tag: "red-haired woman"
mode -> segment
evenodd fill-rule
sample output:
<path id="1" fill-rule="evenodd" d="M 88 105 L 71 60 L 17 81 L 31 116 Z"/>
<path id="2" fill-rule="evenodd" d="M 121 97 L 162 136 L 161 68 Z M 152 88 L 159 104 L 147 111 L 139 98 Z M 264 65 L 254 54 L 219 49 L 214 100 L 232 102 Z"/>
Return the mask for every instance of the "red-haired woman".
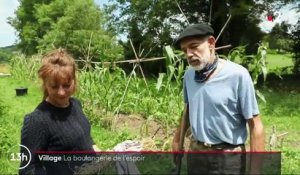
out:
<path id="1" fill-rule="evenodd" d="M 73 97 L 71 97 L 74 93 L 76 89 L 76 66 L 73 58 L 64 49 L 57 49 L 43 57 L 42 64 L 38 72 L 38 74 L 44 84 L 42 85 L 44 94 L 43 100 L 32 113 L 26 115 L 24 121 L 21 133 L 21 145 L 21 153 L 25 153 L 27 147 L 32 155 L 31 163 L 22 160 L 20 173 L 23 174 L 45 174 L 72 174 L 73 171 L 72 166 L 65 162 L 41 161 L 39 156 L 34 152 L 41 151 L 91 151 L 98 150 L 92 139 L 90 133 L 90 124 L 83 112 L 80 101 Z"/>

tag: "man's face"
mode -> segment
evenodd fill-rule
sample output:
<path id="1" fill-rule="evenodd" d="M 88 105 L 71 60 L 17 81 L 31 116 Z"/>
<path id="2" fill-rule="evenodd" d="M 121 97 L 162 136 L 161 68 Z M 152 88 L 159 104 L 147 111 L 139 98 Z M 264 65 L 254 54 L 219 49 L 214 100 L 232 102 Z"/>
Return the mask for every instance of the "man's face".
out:
<path id="1" fill-rule="evenodd" d="M 183 51 L 188 62 L 188 64 L 197 70 L 202 70 L 209 63 L 213 63 L 214 53 L 215 40 L 213 36 L 208 36 L 206 37 L 189 37 L 182 40 L 180 44 L 181 48 Z"/>

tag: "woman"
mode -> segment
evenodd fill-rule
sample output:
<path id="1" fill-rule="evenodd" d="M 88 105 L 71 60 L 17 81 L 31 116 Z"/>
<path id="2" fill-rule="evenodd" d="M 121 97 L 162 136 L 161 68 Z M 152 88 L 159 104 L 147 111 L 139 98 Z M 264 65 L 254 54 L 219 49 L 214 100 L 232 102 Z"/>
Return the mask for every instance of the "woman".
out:
<path id="1" fill-rule="evenodd" d="M 58 49 L 44 56 L 41 67 L 38 72 L 39 77 L 43 83 L 42 87 L 44 94 L 43 100 L 32 113 L 25 116 L 24 122 L 21 133 L 21 144 L 28 148 L 30 150 L 32 157 L 31 162 L 24 168 L 20 170 L 20 174 L 26 174 L 27 172 L 37 174 L 72 174 L 74 166 L 67 162 L 62 162 L 40 161 L 39 156 L 34 152 L 39 151 L 91 151 L 98 150 L 91 137 L 90 132 L 90 124 L 83 112 L 81 104 L 78 100 L 72 97 L 76 89 L 76 68 L 74 60 L 64 49 Z M 26 152 L 25 148 L 21 146 L 21 153 Z M 21 167 L 25 166 L 28 162 L 21 162 Z"/>

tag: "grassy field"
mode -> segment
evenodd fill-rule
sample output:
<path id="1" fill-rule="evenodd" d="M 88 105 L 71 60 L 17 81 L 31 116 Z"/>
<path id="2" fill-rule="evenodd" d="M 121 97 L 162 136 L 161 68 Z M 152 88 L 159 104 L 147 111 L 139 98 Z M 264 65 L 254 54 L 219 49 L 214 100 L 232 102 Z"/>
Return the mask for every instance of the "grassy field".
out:
<path id="1" fill-rule="evenodd" d="M 286 82 L 287 80 L 280 80 L 280 82 L 276 82 L 263 87 L 260 90 L 265 96 L 267 103 L 259 102 L 259 106 L 266 133 L 266 149 L 270 150 L 269 142 L 269 138 L 272 134 L 279 135 L 286 133 L 286 135 L 279 139 L 273 147 L 272 145 L 272 150 L 282 151 L 282 174 L 300 174 L 300 105 L 300 82 L 295 80 L 290 80 L 293 84 L 293 88 L 288 87 L 291 82 Z M 34 110 L 43 97 L 39 86 L 40 82 L 31 80 L 20 80 L 13 77 L 0 77 L 0 148 L 1 154 L 0 165 L 0 174 L 16 174 L 17 170 L 10 166 L 4 153 L 10 148 L 19 145 L 20 141 L 20 132 L 24 115 Z M 92 137 L 100 149 L 105 150 L 110 149 L 118 143 L 128 139 L 141 139 L 140 126 L 132 127 L 127 126 L 118 128 L 118 130 L 114 130 L 106 129 L 96 123 L 92 123 Z M 271 66 L 270 71 L 279 66 L 288 66 L 292 63 L 291 58 L 287 55 L 280 56 L 272 54 L 268 56 L 267 60 Z M 19 97 L 15 96 L 15 88 L 22 86 L 29 89 L 28 95 Z M 0 72 L 8 73 L 10 68 L 6 65 L 0 65 Z M 89 104 L 82 103 L 84 107 Z M 285 64 L 281 64 L 282 59 Z M 125 117 L 130 114 L 124 114 Z M 149 116 L 143 116 L 145 119 Z M 155 98 L 155 96 L 148 99 Z"/>
<path id="2" fill-rule="evenodd" d="M 271 72 L 275 70 L 276 69 L 287 67 L 293 66 L 292 55 L 290 54 L 282 54 L 268 53 L 266 58 L 268 70 Z"/>

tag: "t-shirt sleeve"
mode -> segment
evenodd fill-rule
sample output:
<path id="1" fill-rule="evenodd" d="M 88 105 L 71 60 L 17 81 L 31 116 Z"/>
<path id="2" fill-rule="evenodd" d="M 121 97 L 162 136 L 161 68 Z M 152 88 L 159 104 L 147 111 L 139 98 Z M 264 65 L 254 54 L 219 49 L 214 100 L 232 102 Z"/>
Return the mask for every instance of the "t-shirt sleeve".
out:
<path id="1" fill-rule="evenodd" d="M 41 163 L 38 159 L 38 156 L 34 153 L 37 151 L 45 151 L 45 150 L 47 146 L 47 139 L 48 141 L 46 128 L 47 128 L 46 124 L 41 120 L 39 116 L 36 116 L 31 114 L 25 116 L 22 129 L 21 132 L 21 144 L 20 153 L 25 153 L 23 154 L 28 155 L 28 151 L 25 149 L 28 148 L 31 154 L 31 160 L 29 164 L 26 168 L 20 170 L 18 174 L 25 174 L 34 172 L 37 173 L 43 171 Z M 25 161 L 21 161 L 20 167 L 26 166 L 25 165 L 29 162 Z"/>
<path id="2" fill-rule="evenodd" d="M 240 112 L 246 120 L 247 119 L 253 118 L 254 115 L 258 115 L 259 113 L 259 111 L 257 101 L 256 99 L 254 86 L 250 75 L 248 71 L 246 69 L 241 75 L 239 78 L 239 93 L 238 91 L 239 99 L 239 106 Z"/>

